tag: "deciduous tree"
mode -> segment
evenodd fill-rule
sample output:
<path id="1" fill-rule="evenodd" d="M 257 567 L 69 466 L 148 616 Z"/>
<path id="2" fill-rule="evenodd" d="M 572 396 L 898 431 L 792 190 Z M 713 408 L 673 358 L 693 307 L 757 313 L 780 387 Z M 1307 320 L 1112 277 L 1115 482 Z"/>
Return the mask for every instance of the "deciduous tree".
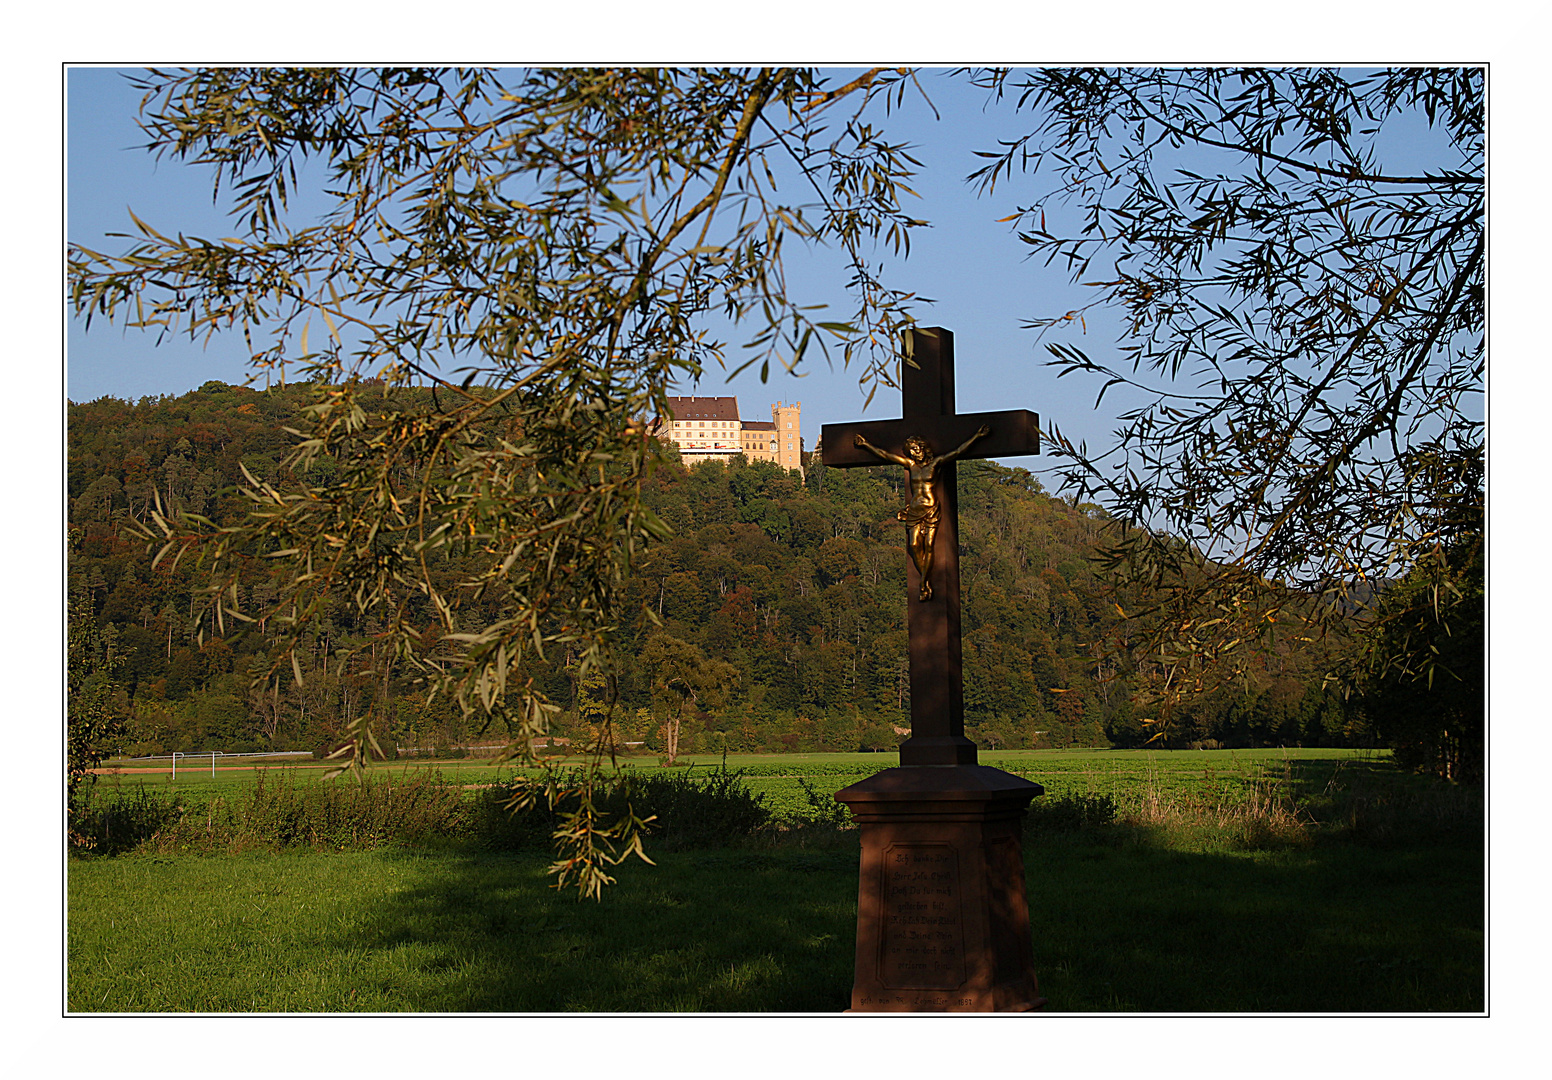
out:
<path id="1" fill-rule="evenodd" d="M 1104 502 L 1131 531 L 1117 534 L 1107 566 L 1120 582 L 1144 587 L 1125 630 L 1156 673 L 1154 723 L 1166 727 L 1171 705 L 1239 672 L 1275 629 L 1291 625 L 1300 637 L 1345 620 L 1386 582 L 1438 557 L 1443 539 L 1434 526 L 1443 507 L 1480 502 L 1481 490 L 1460 479 L 1481 456 L 1484 361 L 1484 69 L 1444 67 L 1357 72 L 1332 69 L 1049 69 L 981 73 L 978 82 L 1032 118 L 1030 134 L 999 147 L 973 178 L 989 193 L 1033 180 L 1040 187 L 1014 217 L 1033 256 L 1066 268 L 1095 298 L 1076 311 L 1036 313 L 1028 325 L 1044 334 L 1081 325 L 1095 305 L 1118 309 L 1125 320 L 1116 350 L 1081 349 L 1067 340 L 1048 345 L 1061 375 L 1086 373 L 1131 396 L 1113 447 L 1093 451 L 1052 434 L 1068 491 Z"/>
<path id="2" fill-rule="evenodd" d="M 571 648 L 583 671 L 608 668 L 618 586 L 647 541 L 666 532 L 639 497 L 656 452 L 644 421 L 665 412 L 670 384 L 726 357 L 701 320 L 712 311 L 744 321 L 760 368 L 798 364 L 815 342 L 875 379 L 890 366 L 907 296 L 884 287 L 868 260 L 875 241 L 905 249 L 914 221 L 899 204 L 913 161 L 867 120 L 871 102 L 905 92 L 911 77 L 878 69 L 841 86 L 808 69 L 565 69 L 491 70 L 224 69 L 146 73 L 140 122 L 152 153 L 207 168 L 234 221 L 235 238 L 192 238 L 135 218 L 139 234 L 122 254 L 71 247 L 72 296 L 78 312 L 171 333 L 243 335 L 256 368 L 282 376 L 289 364 L 320 385 L 288 467 L 308 485 L 287 491 L 250 475 L 253 523 L 218 529 L 206 518 L 154 514 L 166 560 L 195 553 L 212 569 L 218 628 L 259 617 L 292 635 L 273 655 L 301 682 L 296 643 L 333 596 L 382 624 L 381 652 L 471 713 L 505 725 L 523 751 L 556 707 L 523 676 L 526 660 Z M 834 244 L 849 258 L 855 312 L 824 322 L 787 295 L 782 249 L 790 241 Z M 243 611 L 236 592 L 243 565 L 259 558 L 287 563 L 290 582 L 268 611 Z M 435 387 L 430 407 L 362 408 L 364 378 Z M 605 879 L 583 834 L 561 874 L 594 895 Z M 432 568 L 453 553 L 478 557 L 480 569 L 448 589 Z M 364 709 L 341 752 L 358 769 L 375 741 Z M 328 204 L 316 220 L 296 220 L 302 188 Z M 359 657 L 335 656 L 342 675 Z"/>
<path id="3" fill-rule="evenodd" d="M 96 781 L 96 769 L 126 733 L 126 719 L 116 675 L 123 663 L 110 630 L 102 629 L 84 598 L 78 597 L 71 602 L 67 628 L 67 804 L 72 842 L 87 843 L 74 822 L 83 807 L 87 791 Z"/>
<path id="4" fill-rule="evenodd" d="M 656 634 L 649 640 L 639 656 L 639 663 L 652 689 L 652 698 L 663 721 L 661 730 L 664 750 L 669 764 L 677 759 L 686 720 L 702 709 L 720 707 L 726 704 L 729 693 L 738 683 L 739 673 L 731 664 L 709 657 L 697 646 L 666 634 Z"/>

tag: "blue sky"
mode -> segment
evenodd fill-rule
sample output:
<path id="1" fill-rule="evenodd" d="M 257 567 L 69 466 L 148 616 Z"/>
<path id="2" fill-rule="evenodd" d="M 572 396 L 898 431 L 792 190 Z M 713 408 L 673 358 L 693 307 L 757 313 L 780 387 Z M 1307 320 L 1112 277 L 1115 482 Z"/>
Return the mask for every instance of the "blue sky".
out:
<path id="1" fill-rule="evenodd" d="M 1026 408 L 1057 421 L 1068 435 L 1100 440 L 1109 432 L 1114 401 L 1106 398 L 1106 413 L 1094 413 L 1096 386 L 1055 378 L 1033 333 L 1018 327 L 1028 317 L 1063 313 L 1088 298 L 1060 272 L 1027 260 L 1010 224 L 1000 223 L 1032 189 L 1016 180 L 989 198 L 977 197 L 963 178 L 980 163 L 972 153 L 1020 133 L 1019 119 L 1009 108 L 983 109 L 986 94 L 931 70 L 921 80 L 941 118 L 936 118 L 920 96 L 911 93 L 887 130 L 912 143 L 924 169 L 911 185 L 922 197 L 910 211 L 933 225 L 914 234 L 910 256 L 893 264 L 888 282 L 936 301 L 916 309 L 923 324 L 946 326 L 955 333 L 959 411 Z M 68 71 L 68 238 L 89 247 L 116 253 L 128 242 L 103 236 L 109 231 L 134 232 L 128 210 L 163 231 L 228 236 L 233 228 L 213 206 L 204 173 L 135 148 L 145 139 L 132 122 L 140 94 L 128 85 L 123 69 L 77 68 Z M 96 322 L 88 334 L 79 319 L 68 324 L 68 397 L 79 402 L 106 395 L 127 398 L 189 391 L 211 378 L 238 383 L 247 376 L 240 339 L 193 344 L 185 337 L 154 344 L 154 335 Z M 898 414 L 898 395 L 885 388 L 865 412 L 856 373 L 829 366 L 813 352 L 801 378 L 775 371 L 764 385 L 754 369 L 728 382 L 723 371 L 708 371 L 697 386 L 680 386 L 681 393 L 737 396 L 745 418 L 767 418 L 773 400 L 802 401 L 804 434 L 811 448 L 823 423 Z M 791 281 L 806 303 L 828 303 L 840 319 L 850 311 L 843 278 L 822 254 L 811 259 L 789 254 Z M 1103 315 L 1065 337 L 1102 357 L 1115 337 Z"/>

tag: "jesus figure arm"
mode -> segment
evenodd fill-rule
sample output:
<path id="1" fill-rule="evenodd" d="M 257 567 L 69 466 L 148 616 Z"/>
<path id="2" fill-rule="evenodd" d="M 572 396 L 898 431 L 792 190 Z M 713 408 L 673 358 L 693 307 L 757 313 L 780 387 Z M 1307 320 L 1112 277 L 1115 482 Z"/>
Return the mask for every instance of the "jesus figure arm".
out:
<path id="1" fill-rule="evenodd" d="M 910 459 L 881 449 L 873 445 L 859 433 L 854 436 L 854 445 L 869 451 L 881 459 L 909 468 L 914 464 Z"/>
<path id="2" fill-rule="evenodd" d="M 974 443 L 990 434 L 990 426 L 983 424 L 973 435 L 957 448 L 936 458 L 933 464 L 935 469 L 937 464 L 954 460 L 964 454 Z"/>

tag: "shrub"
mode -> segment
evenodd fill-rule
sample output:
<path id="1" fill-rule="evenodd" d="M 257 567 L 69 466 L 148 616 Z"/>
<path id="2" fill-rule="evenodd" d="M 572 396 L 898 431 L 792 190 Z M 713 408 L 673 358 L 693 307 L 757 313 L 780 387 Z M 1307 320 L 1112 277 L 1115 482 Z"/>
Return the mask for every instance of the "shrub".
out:
<path id="1" fill-rule="evenodd" d="M 797 823 L 803 825 L 829 825 L 838 828 L 847 826 L 850 822 L 850 812 L 844 805 L 836 801 L 833 795 L 818 790 L 805 779 L 799 778 L 799 783 L 804 793 L 809 810 L 807 814 L 802 815 Z"/>
<path id="2" fill-rule="evenodd" d="M 551 845 L 557 814 L 543 803 L 516 814 L 507 809 L 518 787 L 508 783 L 472 791 L 433 774 L 410 778 L 387 776 L 362 783 L 299 781 L 289 771 L 262 771 L 251 788 L 238 797 L 193 806 L 143 787 L 118 793 L 89 807 L 82 820 L 83 840 L 76 847 L 111 855 L 145 846 L 157 850 L 225 850 L 258 847 L 334 850 L 371 848 L 394 844 L 465 844 L 498 851 Z M 768 831 L 773 818 L 763 796 L 752 791 L 740 772 L 677 770 L 642 773 L 628 771 L 604 779 L 595 801 L 600 811 L 613 817 L 630 808 L 640 817 L 652 817 L 652 842 L 668 847 L 713 847 L 733 844 Z"/>
<path id="3" fill-rule="evenodd" d="M 652 843 L 670 847 L 717 847 L 745 840 L 771 828 L 772 816 L 763 796 L 751 791 L 741 772 L 719 769 L 698 774 L 693 768 L 645 772 L 629 770 L 602 779 L 594 798 L 597 809 L 613 818 L 629 809 L 642 819 L 652 817 L 650 832 Z M 556 813 L 543 803 L 512 815 L 505 809 L 519 789 L 516 785 L 497 785 L 481 793 L 475 813 L 473 835 L 479 845 L 501 849 L 548 844 L 556 822 Z"/>
<path id="4" fill-rule="evenodd" d="M 118 793 L 110 799 L 91 799 L 80 809 L 70 836 L 75 849 L 102 855 L 113 855 L 135 849 L 177 824 L 187 810 L 179 795 L 165 796 L 142 786 L 129 794 Z"/>
<path id="5" fill-rule="evenodd" d="M 216 798 L 203 805 L 189 805 L 178 795 L 164 796 L 142 786 L 90 806 L 82 824 L 96 852 L 115 854 L 141 847 L 163 850 L 219 850 L 250 847 L 341 849 L 376 847 L 391 843 L 420 843 L 436 837 L 455 837 L 468 832 L 470 814 L 461 788 L 434 777 L 374 779 L 364 784 L 299 782 L 289 772 L 260 771 L 253 786 L 235 799 Z"/>
<path id="6" fill-rule="evenodd" d="M 1452 783 L 1427 777 L 1392 777 L 1355 770 L 1338 770 L 1322 792 L 1308 800 L 1308 811 L 1324 830 L 1361 842 L 1381 844 L 1427 837 L 1456 842 L 1463 837 L 1483 837 L 1485 820 L 1484 789 L 1480 786 Z"/>
<path id="7" fill-rule="evenodd" d="M 1108 794 L 1065 794 L 1056 798 L 1040 797 L 1031 804 L 1025 819 L 1025 831 L 1035 835 L 1077 831 L 1083 829 L 1114 825 L 1119 809 L 1114 798 Z"/>

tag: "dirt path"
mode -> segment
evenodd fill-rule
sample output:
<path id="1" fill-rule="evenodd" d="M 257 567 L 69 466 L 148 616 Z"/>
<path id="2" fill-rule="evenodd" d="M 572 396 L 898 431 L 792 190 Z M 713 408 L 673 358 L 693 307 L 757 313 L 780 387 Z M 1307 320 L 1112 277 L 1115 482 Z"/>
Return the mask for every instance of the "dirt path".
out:
<path id="1" fill-rule="evenodd" d="M 248 771 L 273 768 L 300 769 L 326 769 L 336 767 L 326 762 L 309 763 L 305 764 L 288 762 L 267 764 L 233 765 L 216 765 L 215 771 Z M 172 771 L 170 766 L 150 767 L 101 767 L 90 770 L 93 774 L 102 775 L 167 774 Z M 196 755 L 191 755 L 187 758 L 181 759 L 178 768 L 179 772 L 195 770 L 209 771 L 208 756 L 203 759 Z M 436 766 L 408 766 L 412 770 L 416 768 L 442 768 L 448 771 L 458 771 L 460 766 L 441 762 Z M 386 771 L 390 763 L 375 763 L 373 769 Z M 478 769 L 492 766 L 465 765 L 460 768 Z"/>

